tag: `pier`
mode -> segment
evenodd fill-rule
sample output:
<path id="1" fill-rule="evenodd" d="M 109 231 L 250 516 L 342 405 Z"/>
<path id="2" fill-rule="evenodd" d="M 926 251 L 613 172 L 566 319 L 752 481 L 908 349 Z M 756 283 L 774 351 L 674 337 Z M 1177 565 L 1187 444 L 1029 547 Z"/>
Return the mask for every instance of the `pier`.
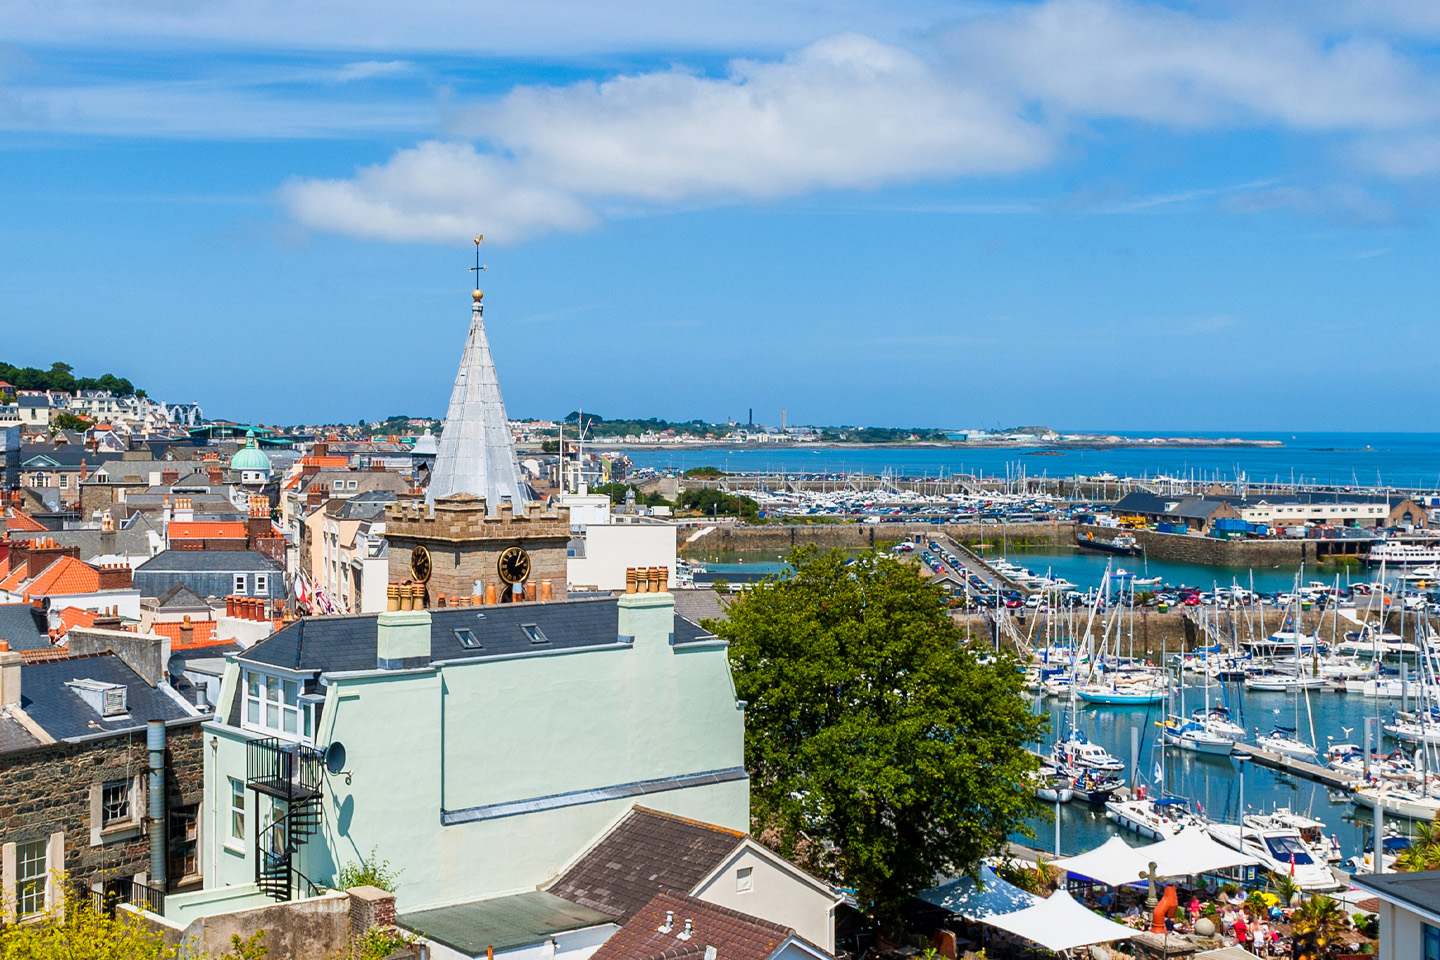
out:
<path id="1" fill-rule="evenodd" d="M 1301 776 L 1333 789 L 1352 791 L 1356 782 L 1353 778 L 1329 768 L 1256 747 L 1245 743 L 1236 743 L 1234 747 L 1234 755 L 1275 769 Z"/>

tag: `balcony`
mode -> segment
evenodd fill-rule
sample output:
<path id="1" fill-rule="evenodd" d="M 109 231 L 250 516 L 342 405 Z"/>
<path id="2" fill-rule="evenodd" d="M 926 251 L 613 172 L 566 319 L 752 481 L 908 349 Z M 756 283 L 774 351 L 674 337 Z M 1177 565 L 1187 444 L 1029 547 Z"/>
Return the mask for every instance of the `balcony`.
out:
<path id="1" fill-rule="evenodd" d="M 247 784 L 253 789 L 286 802 L 304 801 L 319 796 L 322 791 L 323 753 L 310 747 L 276 738 L 251 740 L 247 745 Z"/>

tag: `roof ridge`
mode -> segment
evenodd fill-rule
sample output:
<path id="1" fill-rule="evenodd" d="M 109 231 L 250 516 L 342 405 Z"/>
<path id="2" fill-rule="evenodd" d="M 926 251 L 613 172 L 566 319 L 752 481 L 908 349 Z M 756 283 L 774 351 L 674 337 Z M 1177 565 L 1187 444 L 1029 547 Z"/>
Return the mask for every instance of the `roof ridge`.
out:
<path id="1" fill-rule="evenodd" d="M 685 894 L 662 893 L 656 894 L 651 902 L 658 900 L 672 900 L 679 904 L 744 921 L 755 926 L 764 928 L 787 937 L 796 935 L 794 928 L 728 907 Z"/>
<path id="2" fill-rule="evenodd" d="M 637 804 L 631 807 L 631 813 L 644 813 L 706 829 L 711 832 L 722 833 L 741 839 L 748 837 L 748 833 L 727 828 L 711 823 L 648 807 L 648 806 Z"/>

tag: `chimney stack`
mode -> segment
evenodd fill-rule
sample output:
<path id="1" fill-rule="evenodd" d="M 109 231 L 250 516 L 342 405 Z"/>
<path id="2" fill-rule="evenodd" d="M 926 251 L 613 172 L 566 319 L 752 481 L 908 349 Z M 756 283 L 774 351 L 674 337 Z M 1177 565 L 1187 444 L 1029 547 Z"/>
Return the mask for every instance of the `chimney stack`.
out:
<path id="1" fill-rule="evenodd" d="M 21 701 L 21 668 L 23 660 L 19 652 L 11 651 L 8 641 L 0 640 L 0 708 L 18 706 Z"/>
<path id="2" fill-rule="evenodd" d="M 112 590 L 129 589 L 133 584 L 133 570 L 126 564 L 104 564 L 99 567 L 99 590 Z"/>
<path id="3" fill-rule="evenodd" d="M 400 669 L 423 666 L 429 662 L 431 643 L 431 614 L 424 607 L 424 586 L 408 584 L 387 586 L 387 607 L 391 605 L 391 588 L 398 592 L 399 610 L 388 609 L 377 617 L 377 669 Z"/>

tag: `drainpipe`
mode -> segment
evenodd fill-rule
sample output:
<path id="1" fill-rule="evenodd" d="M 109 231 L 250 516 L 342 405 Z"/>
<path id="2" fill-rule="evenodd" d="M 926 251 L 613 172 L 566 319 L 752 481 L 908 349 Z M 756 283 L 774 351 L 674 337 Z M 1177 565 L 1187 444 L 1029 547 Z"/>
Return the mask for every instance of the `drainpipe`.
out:
<path id="1" fill-rule="evenodd" d="M 149 813 L 150 863 L 149 886 L 164 893 L 167 885 L 167 852 L 165 838 L 166 816 L 165 789 L 165 762 L 166 728 L 164 720 L 150 720 L 147 724 L 147 744 L 149 752 Z"/>

